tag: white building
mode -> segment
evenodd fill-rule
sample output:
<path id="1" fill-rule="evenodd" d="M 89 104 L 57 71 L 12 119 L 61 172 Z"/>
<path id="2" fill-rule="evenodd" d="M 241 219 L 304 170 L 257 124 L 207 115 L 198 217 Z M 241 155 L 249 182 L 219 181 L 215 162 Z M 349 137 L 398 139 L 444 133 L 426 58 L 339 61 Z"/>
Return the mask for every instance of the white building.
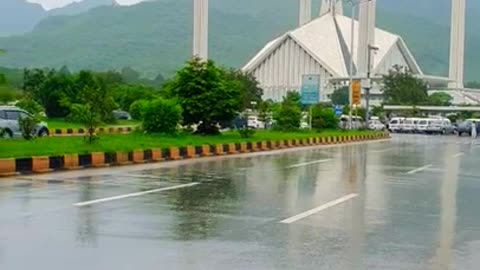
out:
<path id="1" fill-rule="evenodd" d="M 342 15 L 341 11 L 329 10 L 325 14 L 307 23 L 272 40 L 262 49 L 244 66 L 243 70 L 254 74 L 264 91 L 264 99 L 281 100 L 287 91 L 301 89 L 302 75 L 313 74 L 319 74 L 322 80 L 320 94 L 322 100 L 327 100 L 338 84 L 348 84 L 351 54 L 351 18 Z M 392 66 L 397 65 L 407 67 L 415 74 L 423 77 L 424 74 L 401 37 L 375 27 L 374 34 L 375 45 L 378 49 L 372 60 L 372 78 L 388 73 Z M 354 75 L 356 72 L 357 62 L 356 52 L 358 52 L 358 39 L 354 37 Z M 354 21 L 354 34 L 358 33 L 359 23 Z"/>

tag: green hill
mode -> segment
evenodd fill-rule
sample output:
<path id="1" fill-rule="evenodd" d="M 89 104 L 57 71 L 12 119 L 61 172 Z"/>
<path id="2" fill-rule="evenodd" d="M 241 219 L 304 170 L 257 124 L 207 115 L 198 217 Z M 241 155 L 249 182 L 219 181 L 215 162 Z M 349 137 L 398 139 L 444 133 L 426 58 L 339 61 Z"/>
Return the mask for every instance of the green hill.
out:
<path id="1" fill-rule="evenodd" d="M 154 76 L 160 73 L 169 75 L 189 57 L 191 52 L 192 12 L 191 0 L 158 0 L 154 2 L 147 2 L 129 7 L 101 6 L 79 15 L 50 17 L 40 22 L 31 33 L 16 37 L 0 38 L 0 48 L 6 48 L 8 53 L 0 57 L 0 66 L 17 67 L 59 67 L 66 65 L 73 70 L 87 68 L 99 70 L 114 69 L 129 66 L 141 71 L 148 76 Z M 211 0 L 210 25 L 210 56 L 222 64 L 230 66 L 240 67 L 259 49 L 269 40 L 285 31 L 295 27 L 297 19 L 297 1 L 261 0 Z M 446 75 L 448 68 L 449 26 L 433 23 L 429 20 L 390 11 L 379 5 L 378 25 L 382 28 L 402 35 L 426 73 L 438 75 Z M 466 71 L 468 80 L 474 80 L 480 71 L 480 64 L 474 59 L 480 59 L 480 34 L 470 32 L 468 38 Z"/>

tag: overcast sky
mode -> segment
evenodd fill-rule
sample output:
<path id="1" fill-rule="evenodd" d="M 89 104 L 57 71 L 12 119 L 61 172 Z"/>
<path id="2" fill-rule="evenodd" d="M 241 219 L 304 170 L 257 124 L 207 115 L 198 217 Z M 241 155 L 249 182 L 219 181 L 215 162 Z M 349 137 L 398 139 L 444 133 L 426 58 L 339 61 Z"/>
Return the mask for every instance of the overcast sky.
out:
<path id="1" fill-rule="evenodd" d="M 50 9 L 64 6 L 72 2 L 79 2 L 82 0 L 27 0 L 30 2 L 39 3 L 46 9 Z M 137 3 L 143 1 L 141 0 L 117 0 L 117 2 L 123 5 L 129 5 Z"/>

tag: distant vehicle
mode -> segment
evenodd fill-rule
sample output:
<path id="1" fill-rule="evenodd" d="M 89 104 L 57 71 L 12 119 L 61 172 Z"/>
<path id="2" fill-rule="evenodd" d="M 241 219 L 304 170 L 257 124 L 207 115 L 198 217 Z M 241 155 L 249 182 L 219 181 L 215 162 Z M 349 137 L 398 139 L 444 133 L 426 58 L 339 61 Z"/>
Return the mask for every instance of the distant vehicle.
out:
<path id="1" fill-rule="evenodd" d="M 0 106 L 0 129 L 5 130 L 4 138 L 22 137 L 22 132 L 18 120 L 22 118 L 30 118 L 34 116 L 25 111 L 17 107 L 11 106 Z M 37 125 L 34 131 L 34 135 L 39 137 L 48 136 L 49 132 L 47 123 L 42 122 Z"/>
<path id="2" fill-rule="evenodd" d="M 380 120 L 376 119 L 372 120 L 370 120 L 368 124 L 368 128 L 371 130 L 380 131 L 382 131 L 386 129 L 386 127 Z"/>
<path id="3" fill-rule="evenodd" d="M 405 118 L 401 118 L 395 117 L 397 118 L 392 118 L 388 124 L 388 130 L 393 133 L 401 132 L 401 126 Z"/>
<path id="4" fill-rule="evenodd" d="M 412 133 L 416 131 L 417 123 L 421 120 L 418 118 L 405 118 L 407 119 L 403 119 L 400 124 L 400 131 L 406 133 Z"/>
<path id="5" fill-rule="evenodd" d="M 352 129 L 359 129 L 367 127 L 362 117 L 358 116 L 352 116 Z M 340 118 L 340 122 L 339 124 L 340 128 L 345 129 L 346 129 L 349 127 L 350 117 L 347 115 L 342 115 Z"/>
<path id="6" fill-rule="evenodd" d="M 460 137 L 461 136 L 464 134 L 466 134 L 471 135 L 472 129 L 472 123 L 474 123 L 476 124 L 477 132 L 480 131 L 480 126 L 479 128 L 480 123 L 480 119 L 469 119 L 459 124 L 457 128 L 457 133 Z"/>
<path id="7" fill-rule="evenodd" d="M 257 116 L 252 115 L 248 117 L 248 127 L 250 128 L 259 129 L 263 129 L 265 128 L 265 124 L 264 122 L 259 120 Z"/>
<path id="8" fill-rule="evenodd" d="M 435 119 L 431 119 L 427 118 L 429 119 L 422 119 L 418 121 L 416 128 L 416 132 L 419 133 L 427 134 L 428 132 L 428 128 Z"/>
<path id="9" fill-rule="evenodd" d="M 114 111 L 113 112 L 113 117 L 117 120 L 130 120 L 132 119 L 130 114 L 128 112 L 121 110 L 116 110 Z"/>
<path id="10" fill-rule="evenodd" d="M 451 134 L 454 132 L 454 128 L 449 119 L 434 119 L 434 120 L 430 122 L 427 128 L 427 133 L 430 134 L 444 134 L 442 135 Z"/>

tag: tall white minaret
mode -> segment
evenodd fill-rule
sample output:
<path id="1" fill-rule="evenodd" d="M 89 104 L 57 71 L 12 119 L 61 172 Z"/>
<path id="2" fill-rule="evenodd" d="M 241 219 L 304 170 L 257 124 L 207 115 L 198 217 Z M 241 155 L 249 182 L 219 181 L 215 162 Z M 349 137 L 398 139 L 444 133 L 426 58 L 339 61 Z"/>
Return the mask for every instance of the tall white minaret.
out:
<path id="1" fill-rule="evenodd" d="M 375 37 L 376 15 L 376 0 L 372 0 L 367 2 L 361 2 L 359 5 L 359 23 L 358 44 L 358 48 L 357 67 L 358 75 L 363 77 L 367 75 L 369 58 L 368 60 L 369 50 L 369 46 L 375 46 Z M 370 52 L 370 67 L 372 70 L 374 59 L 374 54 Z"/>
<path id="2" fill-rule="evenodd" d="M 449 71 L 449 78 L 453 81 L 449 84 L 449 88 L 464 88 L 464 73 L 465 39 L 465 11 L 466 9 L 465 0 L 452 0 L 451 10 L 452 8 L 451 17 L 451 31 Z"/>
<path id="3" fill-rule="evenodd" d="M 208 0 L 194 0 L 194 8 L 193 13 L 194 11 L 193 44 L 193 56 L 198 57 L 204 60 L 208 60 L 208 21 L 209 17 L 208 12 Z"/>
<path id="4" fill-rule="evenodd" d="M 312 4 L 312 0 L 299 0 L 299 26 L 301 26 L 311 21 Z"/>
<path id="5" fill-rule="evenodd" d="M 329 12 L 331 12 L 334 14 L 339 14 L 343 15 L 343 4 L 341 0 L 322 0 L 320 8 L 320 12 L 319 15 L 322 16 L 325 14 Z"/>

